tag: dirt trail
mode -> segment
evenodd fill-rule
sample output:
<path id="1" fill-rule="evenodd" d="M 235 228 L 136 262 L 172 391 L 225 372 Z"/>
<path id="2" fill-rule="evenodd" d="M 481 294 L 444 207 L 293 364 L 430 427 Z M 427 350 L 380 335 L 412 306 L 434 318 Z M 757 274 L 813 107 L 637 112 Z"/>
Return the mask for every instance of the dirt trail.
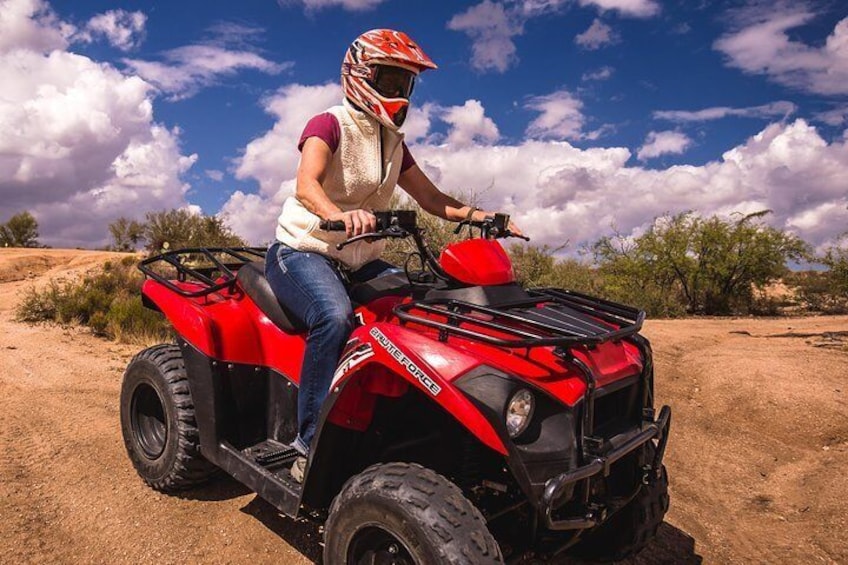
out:
<path id="1" fill-rule="evenodd" d="M 783 319 L 708 319 L 648 322 L 645 332 L 655 347 L 658 401 L 671 404 L 675 413 L 666 463 L 671 477 L 672 506 L 658 538 L 634 563 L 848 563 L 848 395 L 848 352 L 838 347 L 848 327 L 848 317 Z M 118 397 L 122 370 L 139 347 L 113 344 L 91 336 L 83 330 L 18 324 L 11 320 L 20 290 L 69 273 L 78 273 L 113 256 L 109 253 L 50 250 L 0 250 L 0 556 L 7 563 L 263 563 L 308 564 L 316 561 L 321 552 L 317 527 L 280 518 L 272 507 L 226 478 L 182 497 L 163 496 L 145 487 L 133 470 L 123 449 L 118 421 Z"/>

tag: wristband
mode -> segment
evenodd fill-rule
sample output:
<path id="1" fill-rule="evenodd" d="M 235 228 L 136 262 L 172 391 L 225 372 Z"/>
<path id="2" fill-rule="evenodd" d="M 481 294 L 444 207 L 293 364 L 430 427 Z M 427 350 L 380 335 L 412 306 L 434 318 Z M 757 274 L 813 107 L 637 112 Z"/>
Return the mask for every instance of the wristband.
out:
<path id="1" fill-rule="evenodd" d="M 479 208 L 472 206 L 470 206 L 470 208 L 466 216 L 464 221 L 466 222 L 470 222 L 475 211 L 479 210 Z"/>

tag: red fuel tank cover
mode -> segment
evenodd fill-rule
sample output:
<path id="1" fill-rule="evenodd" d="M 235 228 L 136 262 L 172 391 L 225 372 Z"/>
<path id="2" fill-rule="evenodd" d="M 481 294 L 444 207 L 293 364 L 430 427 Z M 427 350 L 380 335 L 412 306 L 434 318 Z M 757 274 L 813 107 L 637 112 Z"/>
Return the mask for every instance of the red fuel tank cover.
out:
<path id="1" fill-rule="evenodd" d="M 475 238 L 451 244 L 444 249 L 439 258 L 439 262 L 446 273 L 464 283 L 475 285 L 497 285 L 515 282 L 515 276 L 511 260 L 500 244 L 494 240 Z"/>

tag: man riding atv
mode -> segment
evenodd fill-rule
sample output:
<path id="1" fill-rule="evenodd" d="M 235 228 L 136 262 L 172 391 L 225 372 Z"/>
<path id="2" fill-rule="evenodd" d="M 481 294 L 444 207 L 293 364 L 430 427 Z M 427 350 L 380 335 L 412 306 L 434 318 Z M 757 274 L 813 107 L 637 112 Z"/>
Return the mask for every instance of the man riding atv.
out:
<path id="1" fill-rule="evenodd" d="M 349 46 L 342 65 L 343 103 L 313 117 L 307 124 L 297 145 L 301 154 L 295 194 L 287 198 L 278 221 L 275 243 L 268 250 L 265 273 L 277 299 L 306 325 L 308 333 L 298 401 L 298 434 L 293 445 L 301 455 L 294 463 L 291 476 L 301 482 L 319 414 L 343 348 L 353 327 L 353 313 L 345 282 L 364 282 L 397 269 L 379 258 L 385 244 L 361 241 L 339 250 L 334 247 L 345 239 L 376 230 L 376 219 L 371 210 L 387 209 L 396 185 L 400 186 L 425 210 L 447 220 L 483 220 L 489 213 L 467 206 L 440 191 L 417 165 L 397 128 L 405 122 L 416 77 L 422 71 L 438 67 L 406 33 L 379 28 L 362 34 Z M 321 220 L 344 222 L 345 232 L 322 231 L 318 225 Z M 513 225 L 510 231 L 521 234 Z"/>

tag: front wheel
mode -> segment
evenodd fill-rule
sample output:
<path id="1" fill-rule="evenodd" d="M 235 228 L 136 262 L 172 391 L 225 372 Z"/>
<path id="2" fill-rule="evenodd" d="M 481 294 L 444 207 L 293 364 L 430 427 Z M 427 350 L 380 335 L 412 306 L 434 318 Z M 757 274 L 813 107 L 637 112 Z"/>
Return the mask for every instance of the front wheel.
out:
<path id="1" fill-rule="evenodd" d="M 419 465 L 403 463 L 376 464 L 349 480 L 333 502 L 325 528 L 324 563 L 358 565 L 381 563 L 400 565 L 460 564 L 502 564 L 503 560 L 499 546 L 487 528 L 481 514 L 463 495 L 459 488 L 440 475 Z"/>
<path id="2" fill-rule="evenodd" d="M 128 366 L 123 379 L 120 402 L 121 426 L 126 449 L 135 469 L 148 485 L 158 491 L 173 492 L 203 483 L 216 471 L 215 467 L 201 456 L 199 450 L 199 437 L 191 395 L 180 349 L 174 345 L 158 345 L 144 350 L 135 356 Z"/>
<path id="3" fill-rule="evenodd" d="M 660 475 L 642 486 L 635 498 L 589 535 L 575 548 L 575 553 L 583 557 L 604 561 L 617 561 L 636 554 L 655 538 L 658 528 L 662 523 L 669 506 L 668 479 L 666 468 L 662 465 Z M 653 457 L 653 448 L 646 451 Z"/>

